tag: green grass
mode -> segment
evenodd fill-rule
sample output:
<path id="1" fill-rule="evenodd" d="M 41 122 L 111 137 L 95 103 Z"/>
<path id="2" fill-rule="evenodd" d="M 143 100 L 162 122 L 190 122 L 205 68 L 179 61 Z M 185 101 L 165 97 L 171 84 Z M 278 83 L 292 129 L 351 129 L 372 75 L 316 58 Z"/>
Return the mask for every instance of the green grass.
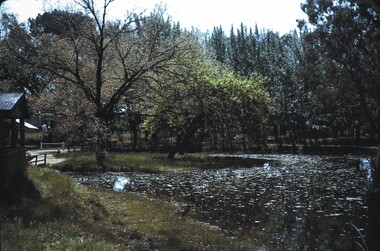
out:
<path id="1" fill-rule="evenodd" d="M 4 251 L 11 250 L 125 250 L 129 249 L 135 250 L 248 250 L 254 247 L 254 243 L 235 239 L 225 236 L 221 230 L 191 218 L 182 216 L 175 205 L 169 202 L 146 197 L 140 194 L 125 192 L 118 193 L 108 189 L 98 188 L 91 188 L 79 185 L 71 178 L 55 170 L 32 167 L 28 167 L 26 180 L 21 183 L 13 195 L 14 201 L 10 204 L 0 204 L 0 220 L 1 224 L 0 241 L 0 250 Z"/>

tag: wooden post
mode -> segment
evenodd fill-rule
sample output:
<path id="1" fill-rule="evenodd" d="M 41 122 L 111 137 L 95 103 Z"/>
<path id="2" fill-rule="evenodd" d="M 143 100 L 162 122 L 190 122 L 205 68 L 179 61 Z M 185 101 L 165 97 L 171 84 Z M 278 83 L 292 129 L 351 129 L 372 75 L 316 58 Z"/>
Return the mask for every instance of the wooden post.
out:
<path id="1" fill-rule="evenodd" d="M 25 120 L 24 118 L 20 118 L 20 146 L 24 147 L 25 145 Z"/>
<path id="2" fill-rule="evenodd" d="M 12 147 L 16 147 L 18 138 L 18 134 L 16 125 L 16 121 L 13 117 L 11 120 L 11 145 Z"/>

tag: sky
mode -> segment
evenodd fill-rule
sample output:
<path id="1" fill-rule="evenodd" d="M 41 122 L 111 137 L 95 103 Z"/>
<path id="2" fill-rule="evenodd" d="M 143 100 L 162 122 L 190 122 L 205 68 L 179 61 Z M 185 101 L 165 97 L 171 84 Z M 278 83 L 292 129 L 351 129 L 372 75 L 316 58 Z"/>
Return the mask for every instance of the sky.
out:
<path id="1" fill-rule="evenodd" d="M 203 31 L 212 31 L 213 27 L 221 25 L 225 32 L 229 32 L 232 24 L 237 29 L 242 21 L 248 27 L 254 28 L 256 23 L 260 29 L 269 29 L 284 34 L 292 30 L 297 28 L 297 24 L 296 19 L 306 19 L 306 16 L 300 8 L 300 4 L 305 1 L 301 0 L 226 0 L 190 0 L 115 0 L 111 7 L 111 15 L 121 19 L 127 10 L 132 10 L 141 11 L 145 10 L 149 12 L 155 5 L 161 2 L 166 6 L 168 15 L 172 16 L 174 21 L 179 21 L 182 27 L 189 29 L 193 27 Z M 18 15 L 20 21 L 24 21 L 30 17 L 35 18 L 38 13 L 42 13 L 46 10 L 57 8 L 59 4 L 73 3 L 73 1 L 67 0 L 7 0 L 1 10 Z M 96 0 L 101 2 L 104 0 Z"/>

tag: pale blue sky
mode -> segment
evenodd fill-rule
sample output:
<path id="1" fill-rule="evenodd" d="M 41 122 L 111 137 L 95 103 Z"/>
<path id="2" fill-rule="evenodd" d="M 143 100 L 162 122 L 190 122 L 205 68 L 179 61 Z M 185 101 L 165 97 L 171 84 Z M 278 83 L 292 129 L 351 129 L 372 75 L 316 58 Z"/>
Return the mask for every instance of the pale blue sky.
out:
<path id="1" fill-rule="evenodd" d="M 283 34 L 297 27 L 296 19 L 302 18 L 306 18 L 305 14 L 301 11 L 300 5 L 304 0 L 237 0 L 231 1 L 197 0 L 185 1 L 177 0 L 116 0 L 112 5 L 112 15 L 116 17 L 122 17 L 126 10 L 136 9 L 138 11 L 152 9 L 155 4 L 161 2 L 167 6 L 167 12 L 175 21 L 179 21 L 182 27 L 190 28 L 195 27 L 203 31 L 210 30 L 215 26 L 221 25 L 226 32 L 229 32 L 232 23 L 236 29 L 242 21 L 247 27 L 254 27 L 256 23 L 261 28 L 267 28 L 279 32 Z M 72 3 L 74 1 L 66 0 L 9 0 L 5 3 L 2 11 L 12 12 L 18 15 L 21 20 L 25 20 L 29 17 L 34 17 L 45 9 L 55 8 L 60 4 Z"/>

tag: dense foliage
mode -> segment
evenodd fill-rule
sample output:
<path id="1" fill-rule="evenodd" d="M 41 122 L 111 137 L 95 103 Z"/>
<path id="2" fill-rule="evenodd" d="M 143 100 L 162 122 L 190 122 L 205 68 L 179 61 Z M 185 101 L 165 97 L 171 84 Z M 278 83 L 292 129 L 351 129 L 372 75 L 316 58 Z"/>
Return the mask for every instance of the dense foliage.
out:
<path id="1" fill-rule="evenodd" d="M 265 88 L 265 80 L 258 76 L 243 77 L 215 67 L 204 59 L 198 54 L 194 56 L 180 59 L 188 62 L 191 67 L 187 67 L 185 77 L 164 79 L 161 85 L 156 85 L 149 98 L 156 101 L 149 110 L 149 114 L 155 114 L 145 121 L 145 125 L 151 133 L 168 132 L 170 137 L 176 137 L 175 146 L 171 148 L 170 159 L 178 152 L 184 152 L 192 139 L 202 145 L 204 139 L 209 139 L 213 148 L 221 150 L 228 148 L 233 148 L 233 143 L 237 141 L 244 146 L 252 142 L 264 146 L 266 137 L 266 124 L 270 111 L 270 100 Z M 168 102 L 169 99 L 176 102 Z"/>
<path id="2" fill-rule="evenodd" d="M 127 13 L 125 21 L 108 20 L 108 6 L 113 0 L 106 0 L 100 11 L 92 4 L 93 0 L 81 0 L 76 2 L 83 12 L 59 10 L 43 13 L 30 20 L 28 24 L 20 24 L 14 16 L 5 13 L 1 19 L 0 90 L 7 91 L 12 90 L 25 91 L 29 94 L 34 115 L 51 119 L 56 136 L 64 138 L 67 142 L 95 152 L 101 162 L 115 135 L 130 130 L 134 147 L 167 147 L 170 152 L 169 157 L 192 148 L 199 149 L 206 144 L 209 148 L 222 150 L 236 148 L 245 149 L 255 146 L 264 146 L 269 135 L 279 144 L 317 144 L 320 139 L 344 137 L 356 139 L 358 144 L 363 136 L 380 139 L 380 57 L 379 53 L 380 27 L 379 15 L 368 1 L 338 0 L 308 0 L 301 6 L 309 18 L 299 21 L 299 29 L 282 35 L 273 31 L 247 27 L 243 24 L 227 33 L 217 25 L 210 34 L 184 30 L 170 19 L 162 8 L 158 7 L 150 14 Z"/>
<path id="3" fill-rule="evenodd" d="M 359 141 L 362 135 L 367 135 L 373 139 L 380 136 L 380 92 L 379 73 L 380 57 L 379 52 L 380 30 L 379 15 L 368 1 L 355 1 L 311 0 L 305 2 L 302 6 L 303 11 L 308 15 L 309 20 L 299 20 L 299 32 L 293 31 L 281 36 L 269 30 L 263 31 L 248 29 L 243 24 L 237 29 L 232 28 L 228 37 L 221 27 L 216 27 L 208 39 L 208 50 L 212 51 L 216 60 L 225 65 L 238 75 L 249 76 L 254 71 L 268 78 L 268 90 L 273 103 L 273 109 L 270 122 L 273 136 L 281 143 L 283 139 L 294 145 L 298 142 L 306 143 L 314 139 L 312 143 L 321 138 L 337 138 L 338 136 L 355 137 Z"/>

